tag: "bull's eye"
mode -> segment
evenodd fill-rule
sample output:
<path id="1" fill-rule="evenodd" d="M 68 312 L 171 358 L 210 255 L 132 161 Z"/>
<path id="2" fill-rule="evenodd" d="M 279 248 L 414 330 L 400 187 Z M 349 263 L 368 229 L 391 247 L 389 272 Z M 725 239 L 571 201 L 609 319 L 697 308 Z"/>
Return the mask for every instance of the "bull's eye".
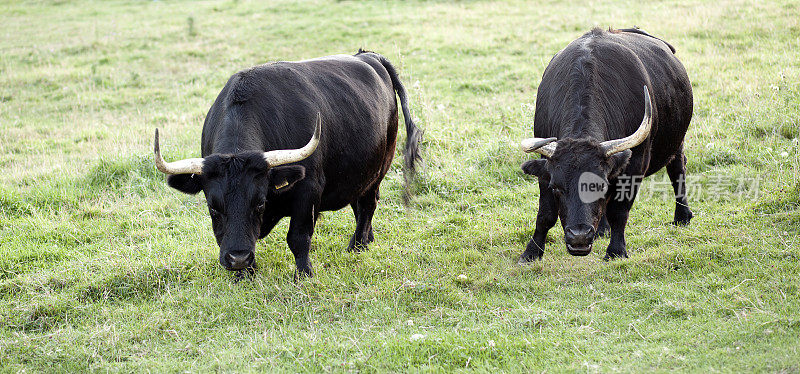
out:
<path id="1" fill-rule="evenodd" d="M 557 186 L 553 186 L 551 185 L 550 187 L 553 192 L 556 196 L 560 197 L 563 193 L 564 192 L 562 188 Z"/>
<path id="2" fill-rule="evenodd" d="M 263 201 L 258 205 L 257 210 L 259 213 L 263 213 L 265 209 L 266 205 L 266 203 L 267 202 Z"/>
<path id="3" fill-rule="evenodd" d="M 211 207 L 209 207 L 209 212 L 212 217 L 217 218 L 221 216 L 220 212 L 217 210 Z"/>

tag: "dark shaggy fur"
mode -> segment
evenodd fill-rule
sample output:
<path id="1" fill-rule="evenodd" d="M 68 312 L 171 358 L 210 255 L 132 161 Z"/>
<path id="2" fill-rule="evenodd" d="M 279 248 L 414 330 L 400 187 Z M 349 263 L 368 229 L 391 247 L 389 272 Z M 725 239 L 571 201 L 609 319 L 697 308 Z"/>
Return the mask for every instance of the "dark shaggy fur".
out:
<path id="1" fill-rule="evenodd" d="M 422 133 L 412 120 L 404 88 L 392 64 L 380 54 L 361 50 L 354 56 L 339 55 L 297 62 L 276 62 L 258 66 L 238 72 L 231 77 L 208 112 L 202 132 L 201 151 L 206 160 L 202 176 L 176 175 L 169 178 L 169 185 L 188 193 L 204 191 L 209 205 L 215 234 L 220 245 L 220 264 L 235 271 L 254 264 L 255 240 L 268 234 L 282 217 L 291 217 L 287 241 L 295 257 L 298 274 L 312 275 L 308 254 L 316 220 L 320 211 L 337 210 L 351 204 L 356 217 L 356 230 L 349 245 L 354 250 L 365 248 L 373 239 L 371 221 L 377 204 L 379 185 L 389 168 L 394 154 L 399 118 L 396 94 L 404 114 L 407 137 L 404 153 L 404 165 L 407 175 L 413 174 L 416 161 L 420 159 L 419 142 Z M 300 148 L 312 137 L 318 113 L 323 121 L 320 142 L 315 152 L 305 160 L 293 164 L 274 167 L 266 164 L 260 156 L 263 151 Z"/>
<path id="2" fill-rule="evenodd" d="M 540 195 L 536 231 L 520 261 L 528 261 L 542 256 L 547 231 L 561 218 L 568 250 L 575 255 L 588 255 L 594 237 L 611 231 L 611 242 L 607 250 L 607 257 L 626 257 L 624 230 L 638 185 L 633 183 L 633 193 L 618 199 L 615 195 L 623 182 L 638 181 L 666 166 L 676 194 L 675 223 L 687 224 L 692 216 L 686 201 L 685 188 L 680 182 L 685 179 L 685 157 L 683 153 L 683 140 L 692 116 L 693 104 L 691 85 L 685 70 L 674 54 L 675 49 L 664 41 L 638 29 L 604 30 L 595 28 L 573 42 L 555 55 L 546 69 L 538 89 L 534 125 L 534 135 L 541 138 L 558 137 L 557 149 L 552 158 L 528 161 L 521 166 L 525 172 L 539 177 Z M 645 104 L 643 85 L 650 89 L 653 120 L 650 136 L 640 145 L 609 157 L 599 145 L 604 141 L 622 138 L 635 132 L 642 120 Z M 602 199 L 588 203 L 579 198 L 580 178 L 585 173 L 595 174 L 609 186 L 607 195 Z"/>

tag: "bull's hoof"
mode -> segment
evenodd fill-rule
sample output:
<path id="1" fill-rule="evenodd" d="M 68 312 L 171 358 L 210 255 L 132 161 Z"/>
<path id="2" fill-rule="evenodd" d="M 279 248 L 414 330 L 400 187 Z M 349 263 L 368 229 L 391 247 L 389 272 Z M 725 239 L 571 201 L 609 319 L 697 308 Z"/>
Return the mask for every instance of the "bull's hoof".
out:
<path id="1" fill-rule="evenodd" d="M 310 265 L 305 269 L 301 270 L 297 269 L 294 274 L 294 280 L 297 281 L 301 281 L 302 279 L 315 277 L 314 276 L 314 272 L 311 266 Z"/>
<path id="2" fill-rule="evenodd" d="M 347 250 L 351 252 L 360 252 L 365 251 L 369 249 L 367 245 L 366 244 L 358 243 L 353 243 L 351 242 L 348 246 Z"/>
<path id="3" fill-rule="evenodd" d="M 543 255 L 542 254 L 536 255 L 528 255 L 524 253 L 519 257 L 519 258 L 517 262 L 518 265 L 522 265 L 530 263 L 541 259 Z"/>
<path id="4" fill-rule="evenodd" d="M 355 236 L 351 237 L 347 250 L 351 252 L 359 252 L 368 250 L 368 244 L 374 240 L 371 234 L 365 240 L 363 239 L 357 240 Z"/>
<path id="5" fill-rule="evenodd" d="M 672 224 L 676 226 L 687 226 L 690 222 L 693 217 L 693 213 L 688 208 L 682 211 L 676 210 L 674 218 Z"/>
<path id="6" fill-rule="evenodd" d="M 526 264 L 535 261 L 540 260 L 543 256 L 544 252 L 540 250 L 530 250 L 526 249 L 526 251 L 518 258 L 517 264 Z"/>
<path id="7" fill-rule="evenodd" d="M 624 258 L 628 258 L 628 254 L 624 251 L 621 253 L 607 253 L 602 260 L 607 262 L 613 260 Z"/>

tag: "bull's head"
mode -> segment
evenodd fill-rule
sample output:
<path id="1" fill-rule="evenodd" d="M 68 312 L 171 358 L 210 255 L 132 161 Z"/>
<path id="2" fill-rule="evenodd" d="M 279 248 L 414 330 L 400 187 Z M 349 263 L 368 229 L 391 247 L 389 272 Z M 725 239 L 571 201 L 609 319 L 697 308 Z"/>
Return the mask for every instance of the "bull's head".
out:
<path id="1" fill-rule="evenodd" d="M 186 159 L 169 163 L 165 162 L 160 154 L 158 129 L 155 133 L 155 162 L 157 169 L 168 175 L 168 184 L 179 191 L 189 194 L 196 194 L 202 190 L 205 194 L 215 236 L 220 249 L 218 262 L 228 270 L 239 270 L 251 267 L 254 263 L 255 246 L 256 240 L 266 235 L 268 229 L 261 230 L 268 222 L 263 222 L 265 214 L 281 194 L 289 190 L 299 181 L 305 177 L 305 168 L 300 165 L 285 165 L 303 160 L 314 152 L 318 144 L 321 131 L 321 120 L 318 116 L 314 134 L 309 142 L 300 149 L 246 152 L 235 154 L 213 154 L 203 158 Z"/>
<path id="2" fill-rule="evenodd" d="M 546 158 L 528 161 L 522 164 L 522 169 L 526 174 L 535 175 L 540 179 L 540 183 L 546 183 L 555 198 L 559 217 L 565 234 L 564 238 L 568 252 L 573 255 L 589 255 L 600 222 L 605 212 L 608 201 L 614 192 L 609 189 L 609 181 L 617 177 L 626 168 L 631 156 L 630 149 L 640 144 L 649 136 L 652 123 L 652 106 L 648 88 L 644 86 L 645 105 L 644 116 L 639 128 L 631 135 L 624 138 L 599 142 L 592 139 L 581 139 L 531 138 L 523 140 L 520 145 L 523 151 L 539 153 Z"/>

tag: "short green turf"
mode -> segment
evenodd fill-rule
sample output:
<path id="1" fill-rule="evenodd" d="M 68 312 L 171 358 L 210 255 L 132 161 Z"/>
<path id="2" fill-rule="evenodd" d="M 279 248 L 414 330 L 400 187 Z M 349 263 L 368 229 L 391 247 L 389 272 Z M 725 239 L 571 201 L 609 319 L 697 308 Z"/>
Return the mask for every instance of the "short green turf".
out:
<path id="1" fill-rule="evenodd" d="M 239 1 L 3 1 L 0 11 L 0 372 L 94 371 L 359 372 L 458 371 L 505 372 L 799 372 L 800 368 L 800 162 L 798 140 L 800 129 L 800 4 L 793 0 L 735 1 L 392 1 Z M 220 267 L 204 199 L 172 191 L 152 165 L 152 130 L 161 128 L 163 153 L 168 160 L 198 156 L 203 116 L 230 75 L 255 64 L 356 52 L 360 47 L 382 53 L 396 65 L 407 88 L 415 120 L 425 130 L 423 166 L 411 206 L 402 205 L 401 162 L 396 159 L 380 190 L 382 198 L 374 219 L 376 241 L 366 253 L 350 253 L 345 250 L 354 225 L 351 209 L 323 214 L 312 244 L 316 278 L 293 281 L 294 261 L 285 243 L 286 220 L 256 246 L 259 271 L 252 281 L 233 283 L 231 274 Z M 607 239 L 601 239 L 589 257 L 571 257 L 565 251 L 560 224 L 551 231 L 544 260 L 522 267 L 515 263 L 533 232 L 538 196 L 535 179 L 522 174 L 518 166 L 531 156 L 520 153 L 515 143 L 531 134 L 537 85 L 552 55 L 594 26 L 629 27 L 635 25 L 670 42 L 686 67 L 694 88 L 695 114 L 685 142 L 689 173 L 696 190 L 689 202 L 696 216 L 689 227 L 671 227 L 674 199 L 659 192 L 636 201 L 626 230 L 630 259 L 602 262 Z M 663 171 L 645 181 L 645 188 L 663 186 Z"/>

